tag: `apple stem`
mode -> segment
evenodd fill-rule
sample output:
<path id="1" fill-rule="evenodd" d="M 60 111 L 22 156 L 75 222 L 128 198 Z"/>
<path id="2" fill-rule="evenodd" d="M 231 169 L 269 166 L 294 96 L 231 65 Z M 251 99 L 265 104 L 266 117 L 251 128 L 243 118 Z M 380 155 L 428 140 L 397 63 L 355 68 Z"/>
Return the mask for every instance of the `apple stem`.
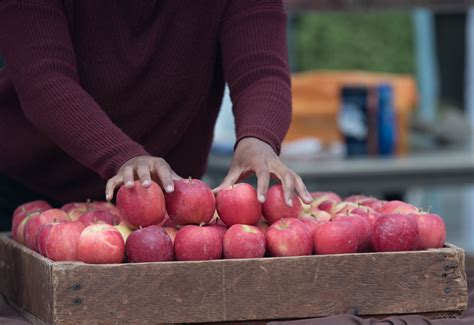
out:
<path id="1" fill-rule="evenodd" d="M 199 225 L 199 227 L 205 226 L 207 224 L 205 222 L 201 222 Z"/>

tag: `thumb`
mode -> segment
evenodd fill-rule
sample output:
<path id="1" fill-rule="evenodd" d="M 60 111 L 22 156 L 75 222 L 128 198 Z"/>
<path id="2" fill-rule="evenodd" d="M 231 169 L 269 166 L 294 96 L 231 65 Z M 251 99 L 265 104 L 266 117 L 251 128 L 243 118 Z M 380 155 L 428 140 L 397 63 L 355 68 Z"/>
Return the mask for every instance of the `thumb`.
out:
<path id="1" fill-rule="evenodd" d="M 213 188 L 213 193 L 216 194 L 223 189 L 233 185 L 234 184 L 238 181 L 241 175 L 241 171 L 239 167 L 231 167 L 227 175 L 219 186 L 214 189 Z"/>

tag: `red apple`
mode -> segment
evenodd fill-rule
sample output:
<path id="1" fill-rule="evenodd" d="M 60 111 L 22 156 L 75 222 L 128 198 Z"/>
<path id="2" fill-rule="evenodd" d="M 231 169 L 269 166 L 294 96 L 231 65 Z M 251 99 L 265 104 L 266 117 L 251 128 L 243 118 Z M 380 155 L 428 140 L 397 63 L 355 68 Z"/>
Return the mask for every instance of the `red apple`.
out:
<path id="1" fill-rule="evenodd" d="M 99 264 L 122 263 L 125 256 L 125 247 L 123 238 L 119 230 L 117 230 L 114 226 L 106 224 L 94 224 L 85 228 L 80 235 L 77 253 L 78 259 L 83 262 L 91 264 Z"/>
<path id="2" fill-rule="evenodd" d="M 360 205 L 363 206 L 368 207 L 376 211 L 382 208 L 382 206 L 388 201 L 378 200 L 374 198 L 373 199 L 361 202 Z"/>
<path id="3" fill-rule="evenodd" d="M 324 211 L 330 213 L 331 210 L 340 202 L 329 200 L 324 200 L 316 206 L 318 210 Z"/>
<path id="4" fill-rule="evenodd" d="M 353 228 L 358 234 L 359 239 L 358 252 L 366 252 L 370 249 L 372 232 L 371 226 L 368 220 L 360 215 L 355 214 L 335 216 L 335 221 L 345 221 L 351 223 L 353 226 Z"/>
<path id="5" fill-rule="evenodd" d="M 223 243 L 221 233 L 215 228 L 208 226 L 202 226 L 188 225 L 181 228 L 176 235 L 174 243 L 175 249 L 175 253 L 177 260 L 181 261 L 204 260 L 220 259 L 222 254 L 222 245 Z"/>
<path id="6" fill-rule="evenodd" d="M 44 245 L 42 249 L 48 258 L 54 261 L 71 261 L 78 260 L 78 245 L 81 234 L 85 227 L 81 222 L 62 222 L 52 224 L 50 230 L 46 230 L 46 234 L 41 232 L 41 235 L 47 237 L 42 240 L 45 240 Z M 38 242 L 40 245 L 42 239 L 40 236 Z"/>
<path id="7" fill-rule="evenodd" d="M 376 211 L 382 214 L 401 214 L 418 213 L 419 209 L 412 205 L 405 202 L 395 200 L 385 203 Z"/>
<path id="8" fill-rule="evenodd" d="M 373 199 L 374 198 L 370 197 L 364 195 L 358 194 L 356 195 L 352 195 L 348 197 L 347 197 L 343 200 L 347 202 L 360 203 L 365 202 Z"/>
<path id="9" fill-rule="evenodd" d="M 372 236 L 372 245 L 375 250 L 379 252 L 396 251 L 409 251 L 417 249 L 419 242 L 419 232 L 417 224 L 414 217 L 410 215 L 394 214 L 387 215 L 383 215 L 376 219 Z"/>
<path id="10" fill-rule="evenodd" d="M 267 247 L 268 251 L 271 256 L 293 256 L 312 255 L 313 243 L 310 231 L 303 221 L 293 218 L 285 218 L 277 221 L 270 226 L 265 234 Z"/>
<path id="11" fill-rule="evenodd" d="M 37 251 L 36 242 L 39 230 L 42 225 L 55 222 L 69 221 L 67 213 L 60 209 L 50 209 L 40 213 L 39 215 L 32 216 L 26 223 L 24 227 L 24 237 L 25 245 L 31 249 Z"/>
<path id="12" fill-rule="evenodd" d="M 211 227 L 217 230 L 218 230 L 219 234 L 220 234 L 222 239 L 223 239 L 224 235 L 228 229 L 228 227 L 224 225 L 216 224 L 211 224 L 213 225 L 208 225 L 208 227 Z"/>
<path id="13" fill-rule="evenodd" d="M 125 223 L 122 222 L 114 227 L 120 232 L 125 243 L 126 243 L 127 240 L 129 235 L 131 234 L 133 230 L 128 227 Z"/>
<path id="14" fill-rule="evenodd" d="M 225 234 L 223 240 L 223 251 L 224 257 L 228 259 L 241 258 L 260 258 L 264 256 L 266 246 L 265 235 L 256 227 L 248 225 L 241 225 L 237 224 L 232 226 L 231 226 Z"/>
<path id="15" fill-rule="evenodd" d="M 115 216 L 117 221 L 117 224 L 121 222 L 121 217 L 120 212 L 117 207 L 113 204 L 109 202 L 103 201 L 95 201 L 90 204 L 92 210 L 101 211 L 106 211 Z"/>
<path id="16" fill-rule="evenodd" d="M 311 192 L 310 195 L 316 200 L 323 198 L 325 200 L 331 200 L 337 202 L 341 202 L 341 197 L 335 193 L 333 192 Z"/>
<path id="17" fill-rule="evenodd" d="M 136 230 L 128 237 L 126 245 L 126 254 L 128 261 L 132 263 L 169 261 L 173 260 L 174 251 L 173 246 L 173 242 L 166 232 L 162 227 L 156 225 Z"/>
<path id="18" fill-rule="evenodd" d="M 259 222 L 262 212 L 262 205 L 257 199 L 257 192 L 251 185 L 244 183 L 239 183 L 222 190 L 216 195 L 216 208 L 219 216 L 223 223 L 229 226 L 236 224 L 242 224 L 255 225 Z"/>
<path id="19" fill-rule="evenodd" d="M 284 198 L 284 193 L 282 185 L 278 184 L 271 187 L 267 192 L 267 196 L 265 201 L 263 205 L 262 213 L 268 223 L 271 224 L 283 218 L 297 218 L 301 215 L 302 211 L 301 201 L 299 199 L 295 194 L 292 199 L 293 205 L 292 207 L 288 206 Z"/>
<path id="20" fill-rule="evenodd" d="M 147 188 L 143 187 L 139 181 L 135 181 L 133 187 L 127 188 L 122 185 L 117 193 L 117 207 L 124 222 L 131 228 L 145 227 L 158 224 L 164 219 L 166 211 L 165 210 L 165 201 L 163 193 L 159 186 L 154 182 Z"/>
<path id="21" fill-rule="evenodd" d="M 313 236 L 314 246 L 314 250 L 316 254 L 333 254 L 356 253 L 359 245 L 359 239 L 358 234 L 354 228 L 353 224 L 348 222 L 334 221 L 319 224 L 316 229 Z"/>
<path id="22" fill-rule="evenodd" d="M 174 244 L 174 242 L 175 238 L 178 231 L 179 230 L 173 227 L 165 227 L 163 228 L 168 235 Z"/>
<path id="23" fill-rule="evenodd" d="M 27 214 L 35 211 L 39 211 L 41 212 L 53 208 L 50 204 L 45 201 L 41 200 L 37 200 L 31 202 L 25 203 L 19 206 L 14 210 L 13 217 L 20 213 L 23 214 Z"/>
<path id="24" fill-rule="evenodd" d="M 90 211 L 80 216 L 79 221 L 83 223 L 86 226 L 97 223 L 104 223 L 112 225 L 117 225 L 120 221 L 118 220 L 116 215 L 114 215 L 107 211 L 103 211 L 97 210 L 99 211 Z"/>
<path id="25" fill-rule="evenodd" d="M 36 245 L 38 253 L 46 257 L 46 245 L 47 239 L 50 233 L 52 226 L 59 223 L 52 223 L 48 224 L 45 224 L 41 226 L 39 232 L 38 231 L 37 241 Z"/>
<path id="26" fill-rule="evenodd" d="M 315 229 L 319 223 L 321 223 L 320 221 L 310 214 L 306 214 L 298 218 L 302 221 L 303 221 L 308 228 L 311 234 L 313 234 Z"/>
<path id="27" fill-rule="evenodd" d="M 191 179 L 176 181 L 174 183 L 175 187 L 174 191 L 170 193 L 166 193 L 166 205 L 169 216 L 176 224 L 181 225 L 193 224 L 198 225 L 202 223 L 208 223 L 213 217 L 215 209 L 215 198 L 209 186 L 205 183 L 199 180 L 189 178 Z"/>
<path id="28" fill-rule="evenodd" d="M 81 216 L 89 211 L 90 211 L 90 206 L 88 202 L 86 203 L 81 203 L 75 202 L 73 203 L 69 203 L 63 206 L 61 209 L 67 212 L 68 216 L 71 221 L 78 221 Z"/>
<path id="29" fill-rule="evenodd" d="M 28 214 L 20 219 L 22 219 L 21 222 L 19 217 L 17 220 L 19 223 L 16 230 L 13 234 L 13 237 L 18 243 L 25 244 L 24 234 L 24 230 L 25 226 L 29 220 L 31 218 L 40 214 L 42 213 L 37 211 L 29 214 Z M 21 215 L 22 214 L 18 214 L 17 216 Z"/>
<path id="30" fill-rule="evenodd" d="M 419 233 L 420 238 L 418 248 L 422 250 L 430 248 L 439 248 L 443 247 L 446 239 L 446 228 L 445 224 L 443 220 L 439 215 L 428 213 L 423 213 L 419 214 L 413 214 L 418 227 Z"/>

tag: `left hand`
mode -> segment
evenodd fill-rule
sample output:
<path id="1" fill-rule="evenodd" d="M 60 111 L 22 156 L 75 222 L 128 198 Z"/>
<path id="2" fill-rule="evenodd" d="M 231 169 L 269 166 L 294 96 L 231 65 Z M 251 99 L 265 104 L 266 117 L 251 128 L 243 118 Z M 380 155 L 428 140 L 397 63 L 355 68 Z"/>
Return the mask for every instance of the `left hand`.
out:
<path id="1" fill-rule="evenodd" d="M 292 199 L 295 193 L 307 204 L 312 203 L 312 198 L 307 189 L 300 176 L 283 164 L 270 145 L 263 141 L 256 138 L 249 137 L 240 140 L 235 150 L 229 172 L 222 182 L 213 192 L 217 192 L 236 183 L 237 182 L 247 177 L 254 171 L 257 177 L 257 194 L 258 200 L 262 203 L 265 201 L 271 175 L 281 180 L 284 191 L 285 200 L 288 206 L 294 205 Z"/>

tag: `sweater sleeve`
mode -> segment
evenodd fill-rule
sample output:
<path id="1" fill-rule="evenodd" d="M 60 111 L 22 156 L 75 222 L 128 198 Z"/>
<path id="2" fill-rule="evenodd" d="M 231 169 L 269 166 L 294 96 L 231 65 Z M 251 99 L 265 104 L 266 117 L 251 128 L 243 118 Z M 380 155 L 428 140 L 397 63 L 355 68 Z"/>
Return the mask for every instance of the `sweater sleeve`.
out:
<path id="1" fill-rule="evenodd" d="M 245 137 L 256 137 L 270 144 L 277 153 L 279 153 L 282 141 L 288 129 L 291 119 L 291 91 L 286 38 L 286 14 L 281 0 L 229 0 L 223 19 L 220 38 L 224 72 L 226 81 L 229 85 L 236 125 L 237 141 Z"/>
<path id="2" fill-rule="evenodd" d="M 117 126 L 113 123 L 95 101 L 80 85 L 76 67 L 76 59 L 68 27 L 68 21 L 60 0 L 0 0 L 0 51 L 4 56 L 7 69 L 17 92 L 24 114 L 31 123 L 69 155 L 83 165 L 99 174 L 103 178 L 111 177 L 123 163 L 135 156 L 148 154 L 144 148 L 130 138 Z"/>

